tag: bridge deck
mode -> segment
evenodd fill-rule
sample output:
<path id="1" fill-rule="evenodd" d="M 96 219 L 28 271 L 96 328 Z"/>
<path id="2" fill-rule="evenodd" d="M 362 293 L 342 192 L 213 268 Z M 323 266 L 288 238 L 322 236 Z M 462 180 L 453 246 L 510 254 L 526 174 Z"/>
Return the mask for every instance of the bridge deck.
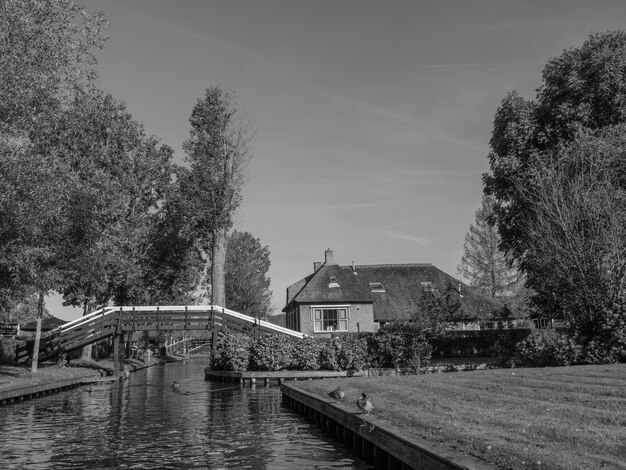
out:
<path id="1" fill-rule="evenodd" d="M 231 331 L 250 334 L 259 333 L 271 333 L 282 334 L 296 338 L 304 338 L 304 334 L 218 306 L 208 305 L 195 305 L 191 306 L 129 306 L 105 307 L 63 325 L 42 335 L 39 360 L 45 360 L 55 356 L 61 351 L 68 352 L 109 337 L 137 331 L 183 331 L 192 330 Z M 32 350 L 32 341 L 19 345 L 16 352 L 16 362 L 23 363 L 31 360 Z"/>

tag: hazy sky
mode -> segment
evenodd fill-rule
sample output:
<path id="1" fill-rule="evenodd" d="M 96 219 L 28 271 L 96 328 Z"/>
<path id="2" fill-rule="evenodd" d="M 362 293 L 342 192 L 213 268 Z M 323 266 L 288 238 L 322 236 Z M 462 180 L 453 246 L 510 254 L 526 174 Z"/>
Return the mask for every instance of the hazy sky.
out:
<path id="1" fill-rule="evenodd" d="M 257 131 L 244 199 L 235 228 L 250 232 L 271 250 L 271 274 L 276 314 L 284 307 L 286 286 L 313 272 L 313 262 L 323 260 L 324 249 L 332 248 L 337 262 L 363 264 L 429 262 L 456 277 L 464 239 L 482 195 L 481 174 L 488 170 L 488 147 L 494 114 L 506 92 L 515 89 L 528 98 L 534 98 L 544 63 L 568 47 L 580 45 L 590 32 L 623 29 L 626 22 L 626 0 L 495 0 L 331 1 L 83 0 L 86 10 L 102 9 L 110 21 L 109 42 L 100 56 L 101 85 L 127 104 L 129 111 L 153 134 L 175 149 L 177 162 L 183 161 L 182 143 L 189 135 L 188 116 L 207 86 L 218 85 L 234 92 L 239 106 L 254 120 Z M 49 311 L 68 320 L 80 315 L 79 311 L 63 312 L 51 301 Z"/>

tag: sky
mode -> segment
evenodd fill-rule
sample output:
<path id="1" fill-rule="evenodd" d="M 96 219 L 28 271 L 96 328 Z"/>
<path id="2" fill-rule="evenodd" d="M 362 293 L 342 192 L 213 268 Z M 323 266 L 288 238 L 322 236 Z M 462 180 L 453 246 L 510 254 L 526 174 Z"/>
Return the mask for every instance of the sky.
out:
<path id="1" fill-rule="evenodd" d="M 323 261 L 325 249 L 331 248 L 339 265 L 429 262 L 456 278 L 465 236 L 482 199 L 482 174 L 489 171 L 488 153 L 494 115 L 501 100 L 511 89 L 532 100 L 540 83 L 544 64 L 567 48 L 581 45 L 590 33 L 625 28 L 626 0 L 388 0 L 384 1 L 326 0 L 81 0 L 87 11 L 103 10 L 110 23 L 108 43 L 99 56 L 100 85 L 126 104 L 133 117 L 143 123 L 147 132 L 175 149 L 175 162 L 183 163 L 182 142 L 188 138 L 190 112 L 207 87 L 216 85 L 233 92 L 239 108 L 254 122 L 256 133 L 242 206 L 236 216 L 235 229 L 250 232 L 271 250 L 271 276 L 275 314 L 285 306 L 287 286 L 312 273 L 314 261 Z M 69 321 L 81 315 L 81 310 L 62 308 L 59 297 L 47 300 L 49 312 Z"/>

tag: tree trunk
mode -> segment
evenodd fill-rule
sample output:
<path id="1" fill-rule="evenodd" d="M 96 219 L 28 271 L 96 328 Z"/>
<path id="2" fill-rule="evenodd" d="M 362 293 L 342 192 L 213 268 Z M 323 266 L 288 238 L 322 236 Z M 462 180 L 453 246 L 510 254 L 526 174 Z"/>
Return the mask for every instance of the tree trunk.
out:
<path id="1" fill-rule="evenodd" d="M 87 360 L 91 360 L 92 354 L 92 344 L 88 344 L 82 348 L 81 357 L 81 359 Z M 85 300 L 84 305 L 83 316 L 87 316 L 88 310 L 89 302 Z"/>
<path id="2" fill-rule="evenodd" d="M 217 306 L 226 307 L 225 290 L 225 268 L 226 246 L 226 228 L 221 228 L 214 231 L 213 245 L 212 268 L 212 304 Z"/>
<path id="3" fill-rule="evenodd" d="M 44 303 L 44 296 L 43 292 L 40 292 L 39 295 L 37 312 L 36 321 L 36 331 L 33 349 L 31 368 L 32 373 L 36 373 L 38 369 L 38 358 L 40 345 L 41 333 L 41 329 L 43 313 Z"/>

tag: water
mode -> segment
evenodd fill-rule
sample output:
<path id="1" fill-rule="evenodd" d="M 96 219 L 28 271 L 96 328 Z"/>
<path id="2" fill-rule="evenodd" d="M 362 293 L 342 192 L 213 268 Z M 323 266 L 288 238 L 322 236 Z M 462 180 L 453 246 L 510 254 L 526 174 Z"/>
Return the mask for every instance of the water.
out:
<path id="1" fill-rule="evenodd" d="M 301 417 L 282 405 L 280 391 L 276 388 L 242 388 L 237 384 L 204 381 L 205 360 L 193 360 L 186 362 L 153 367 L 131 374 L 130 380 L 122 384 L 103 384 L 79 388 L 0 408 L 0 469 L 139 468 L 179 469 L 184 468 L 228 469 L 369 469 L 373 468 Z M 178 388 L 172 387 L 175 380 L 181 384 Z"/>

